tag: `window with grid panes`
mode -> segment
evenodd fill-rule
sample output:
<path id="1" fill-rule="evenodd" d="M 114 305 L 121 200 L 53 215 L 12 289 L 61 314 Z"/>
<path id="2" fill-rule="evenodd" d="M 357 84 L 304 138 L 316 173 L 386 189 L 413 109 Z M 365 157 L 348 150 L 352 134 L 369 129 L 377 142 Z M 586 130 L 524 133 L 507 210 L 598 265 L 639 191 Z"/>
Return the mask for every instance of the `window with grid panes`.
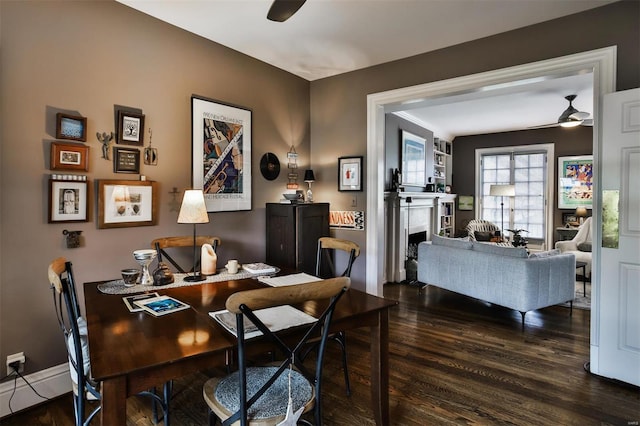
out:
<path id="1" fill-rule="evenodd" d="M 504 219 L 504 229 L 522 229 L 527 230 L 521 234 L 530 241 L 544 240 L 546 225 L 546 216 L 545 212 L 547 187 L 546 172 L 546 151 L 497 153 L 485 154 L 481 156 L 481 208 L 481 218 L 492 222 L 501 227 Z M 514 184 L 516 197 L 497 197 L 489 195 L 490 187 L 495 184 Z M 503 210 L 500 202 L 505 202 Z"/>

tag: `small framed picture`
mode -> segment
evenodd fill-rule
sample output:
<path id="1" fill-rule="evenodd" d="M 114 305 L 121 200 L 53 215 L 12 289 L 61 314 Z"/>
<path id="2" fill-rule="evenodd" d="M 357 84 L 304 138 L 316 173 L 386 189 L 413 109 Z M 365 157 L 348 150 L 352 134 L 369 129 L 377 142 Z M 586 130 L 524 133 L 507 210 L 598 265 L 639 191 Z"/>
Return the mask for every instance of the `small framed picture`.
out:
<path id="1" fill-rule="evenodd" d="M 126 144 L 130 145 L 143 146 L 144 126 L 145 115 L 126 111 L 118 111 L 118 118 L 117 141 L 118 144 Z"/>
<path id="2" fill-rule="evenodd" d="M 474 209 L 474 197 L 469 195 L 460 195 L 458 198 L 458 209 L 462 211 L 470 211 Z"/>
<path id="3" fill-rule="evenodd" d="M 363 156 L 357 156 L 355 157 L 340 157 L 338 167 L 339 178 L 338 183 L 339 186 L 338 191 L 363 191 L 362 182 L 362 166 Z"/>
<path id="4" fill-rule="evenodd" d="M 138 174 L 140 171 L 140 153 L 139 149 L 114 147 L 113 171 L 116 173 L 129 173 Z"/>
<path id="5" fill-rule="evenodd" d="M 56 113 L 56 139 L 65 139 L 86 142 L 86 131 L 87 133 L 86 125 L 87 121 L 86 117 L 77 116 L 61 113 Z"/>
<path id="6" fill-rule="evenodd" d="M 89 147 L 81 144 L 68 144 L 56 142 L 51 142 L 50 165 L 50 170 L 64 170 L 85 171 L 89 171 Z"/>
<path id="7" fill-rule="evenodd" d="M 156 213 L 157 209 L 156 183 L 152 181 L 114 180 L 98 180 L 98 229 L 157 225 Z"/>
<path id="8" fill-rule="evenodd" d="M 49 208 L 48 223 L 61 222 L 88 222 L 87 208 L 88 202 L 88 181 L 66 181 L 49 179 Z"/>

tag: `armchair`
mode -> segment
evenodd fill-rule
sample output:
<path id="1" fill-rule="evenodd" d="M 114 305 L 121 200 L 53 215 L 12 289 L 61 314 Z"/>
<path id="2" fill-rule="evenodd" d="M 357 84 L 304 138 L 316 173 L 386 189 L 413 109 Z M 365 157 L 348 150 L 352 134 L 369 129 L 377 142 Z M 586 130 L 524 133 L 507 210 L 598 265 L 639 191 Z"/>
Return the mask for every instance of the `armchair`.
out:
<path id="1" fill-rule="evenodd" d="M 592 237 L 591 226 L 592 218 L 589 216 L 579 228 L 577 233 L 572 240 L 562 241 L 555 242 L 555 248 L 564 253 L 571 253 L 575 255 L 576 261 L 581 261 L 586 262 L 585 273 L 589 278 L 591 275 L 591 270 L 592 256 L 591 249 Z"/>
<path id="2" fill-rule="evenodd" d="M 485 220 L 474 219 L 470 221 L 466 227 L 466 229 L 470 241 L 479 241 L 476 237 L 476 232 L 482 233 L 486 233 L 487 235 L 486 241 L 490 241 L 491 237 L 496 235 L 495 232 L 501 230 L 498 226 L 489 221 Z"/>

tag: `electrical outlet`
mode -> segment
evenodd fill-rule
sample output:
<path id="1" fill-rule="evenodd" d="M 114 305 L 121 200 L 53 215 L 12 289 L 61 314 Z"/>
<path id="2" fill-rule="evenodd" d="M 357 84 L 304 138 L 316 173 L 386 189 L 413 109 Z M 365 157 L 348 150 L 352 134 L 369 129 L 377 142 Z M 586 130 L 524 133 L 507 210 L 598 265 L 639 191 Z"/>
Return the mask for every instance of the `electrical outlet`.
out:
<path id="1" fill-rule="evenodd" d="M 24 352 L 20 352 L 12 355 L 8 355 L 6 360 L 7 370 L 7 375 L 11 375 L 14 374 L 14 370 L 10 366 L 12 363 L 19 362 L 18 372 L 23 374 L 25 365 L 26 358 L 25 357 Z"/>
<path id="2" fill-rule="evenodd" d="M 351 207 L 357 207 L 357 198 L 356 196 L 352 196 L 351 201 Z"/>

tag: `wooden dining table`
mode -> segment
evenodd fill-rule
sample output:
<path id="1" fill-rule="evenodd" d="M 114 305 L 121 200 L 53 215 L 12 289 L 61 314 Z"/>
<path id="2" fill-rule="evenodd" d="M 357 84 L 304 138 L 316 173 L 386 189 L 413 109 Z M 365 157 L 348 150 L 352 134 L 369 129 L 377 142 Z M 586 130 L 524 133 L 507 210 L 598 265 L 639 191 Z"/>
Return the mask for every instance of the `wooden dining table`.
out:
<path id="1" fill-rule="evenodd" d="M 103 294 L 98 287 L 102 282 L 84 283 L 84 294 L 92 374 L 94 379 L 102 383 L 101 425 L 126 425 L 126 401 L 128 397 L 173 379 L 216 366 L 229 365 L 237 340 L 214 320 L 208 313 L 224 309 L 225 301 L 232 293 L 267 286 L 253 277 L 169 288 L 155 287 L 153 291 L 173 297 L 187 304 L 190 308 L 159 317 L 143 312 L 130 312 L 125 305 L 122 294 Z M 370 327 L 371 375 L 371 401 L 376 424 L 389 425 L 388 309 L 398 303 L 350 288 L 340 299 L 334 313 L 331 327 L 334 331 Z M 313 316 L 318 316 L 329 301 L 313 301 L 297 307 Z"/>

